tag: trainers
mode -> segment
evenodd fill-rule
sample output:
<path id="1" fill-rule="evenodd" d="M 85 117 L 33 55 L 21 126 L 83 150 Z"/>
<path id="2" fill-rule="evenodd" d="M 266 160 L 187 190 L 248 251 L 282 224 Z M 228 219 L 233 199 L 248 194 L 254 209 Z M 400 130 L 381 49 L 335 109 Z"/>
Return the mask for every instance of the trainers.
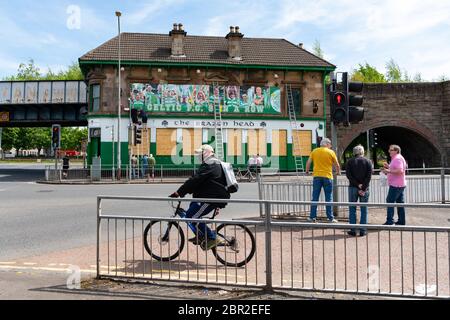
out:
<path id="1" fill-rule="evenodd" d="M 217 239 L 209 239 L 202 241 L 201 245 L 200 245 L 202 249 L 206 251 L 211 249 L 217 246 L 222 243 L 221 240 Z"/>
<path id="2" fill-rule="evenodd" d="M 338 223 L 338 220 L 334 219 L 330 220 L 327 221 L 330 223 Z"/>
<path id="3" fill-rule="evenodd" d="M 394 223 L 390 223 L 386 222 L 382 225 L 388 225 L 386 226 L 393 225 L 394 225 Z"/>
<path id="4" fill-rule="evenodd" d="M 348 231 L 347 233 L 349 236 L 356 237 L 356 233 L 353 231 Z"/>
<path id="5" fill-rule="evenodd" d="M 360 237 L 362 237 L 366 236 L 366 232 L 362 232 L 361 230 L 360 235 Z"/>
<path id="6" fill-rule="evenodd" d="M 314 223 L 316 223 L 317 222 L 316 218 L 307 218 L 307 222 Z"/>
<path id="7" fill-rule="evenodd" d="M 196 245 L 200 245 L 203 241 L 203 238 L 199 237 L 195 237 L 188 240 L 188 241 Z"/>

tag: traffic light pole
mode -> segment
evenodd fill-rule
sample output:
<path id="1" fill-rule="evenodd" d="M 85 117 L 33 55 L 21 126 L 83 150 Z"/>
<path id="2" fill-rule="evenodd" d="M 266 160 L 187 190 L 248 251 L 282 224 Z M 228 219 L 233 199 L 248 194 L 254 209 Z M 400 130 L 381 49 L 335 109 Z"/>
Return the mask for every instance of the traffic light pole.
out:
<path id="1" fill-rule="evenodd" d="M 332 147 L 338 157 L 338 145 L 337 130 L 336 126 L 332 120 L 331 122 L 331 132 L 332 138 L 331 136 L 332 142 Z M 338 179 L 337 173 L 336 170 L 333 170 L 333 201 L 335 202 L 339 202 L 338 183 L 337 179 Z M 333 213 L 335 217 L 339 217 L 339 207 L 335 206 L 333 208 Z"/>

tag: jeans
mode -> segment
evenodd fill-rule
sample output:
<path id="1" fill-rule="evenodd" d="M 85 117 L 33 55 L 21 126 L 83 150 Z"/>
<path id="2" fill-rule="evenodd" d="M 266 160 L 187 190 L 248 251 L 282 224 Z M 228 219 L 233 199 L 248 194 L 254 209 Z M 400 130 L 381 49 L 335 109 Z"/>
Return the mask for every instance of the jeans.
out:
<path id="1" fill-rule="evenodd" d="M 148 170 L 148 165 L 143 165 L 141 169 L 142 178 L 143 177 L 145 178 L 149 171 Z"/>
<path id="2" fill-rule="evenodd" d="M 367 189 L 365 194 L 364 196 L 360 196 L 358 192 L 359 192 L 359 188 L 349 186 L 348 190 L 349 198 L 349 202 L 358 202 L 363 203 L 367 203 L 369 199 L 369 190 Z M 349 209 L 349 223 L 352 224 L 356 224 L 357 222 L 356 214 L 357 208 L 356 206 L 350 206 Z M 360 206 L 361 213 L 360 224 L 367 224 L 368 211 L 367 206 Z M 360 229 L 360 233 L 365 233 L 367 229 Z M 356 233 L 356 229 L 352 229 L 352 231 Z"/>
<path id="3" fill-rule="evenodd" d="M 333 197 L 332 193 L 333 189 L 333 180 L 327 178 L 321 177 L 314 177 L 313 182 L 313 189 L 312 202 L 318 202 L 320 195 L 322 187 L 325 193 L 325 202 L 333 202 Z M 311 219 L 317 219 L 317 205 L 311 205 L 311 209 L 310 216 Z M 328 220 L 333 220 L 334 218 L 332 211 L 332 206 L 326 206 L 326 212 Z"/>
<path id="4" fill-rule="evenodd" d="M 405 187 L 396 187 L 390 186 L 389 189 L 386 202 L 389 203 L 404 203 L 404 193 Z M 405 208 L 403 207 L 397 207 L 398 220 L 397 223 L 399 225 L 404 225 L 406 224 L 405 217 Z M 394 207 L 388 207 L 387 210 L 387 217 L 386 224 L 390 225 L 394 224 Z"/>
<path id="5" fill-rule="evenodd" d="M 189 208 L 186 212 L 186 218 L 193 219 L 199 219 L 204 216 L 208 214 L 217 208 L 217 206 L 213 204 L 203 203 L 192 202 Z M 204 238 L 205 233 L 207 234 L 207 238 L 211 240 L 216 240 L 216 235 L 206 224 L 202 223 L 192 223 L 191 228 L 195 235 Z"/>

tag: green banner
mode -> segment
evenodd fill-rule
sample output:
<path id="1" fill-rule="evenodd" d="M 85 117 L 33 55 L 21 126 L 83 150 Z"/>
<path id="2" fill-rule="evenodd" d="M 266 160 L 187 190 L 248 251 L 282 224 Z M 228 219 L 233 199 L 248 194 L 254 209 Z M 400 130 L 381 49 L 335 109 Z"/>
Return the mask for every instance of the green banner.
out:
<path id="1" fill-rule="evenodd" d="M 221 112 L 237 114 L 241 113 L 260 114 L 277 114 L 281 113 L 280 90 L 278 87 L 226 86 L 192 85 L 148 84 L 135 83 L 131 85 L 131 93 L 130 104 L 131 108 L 140 110 L 144 109 L 147 112 L 202 113 L 213 113 L 215 106 L 220 106 Z"/>

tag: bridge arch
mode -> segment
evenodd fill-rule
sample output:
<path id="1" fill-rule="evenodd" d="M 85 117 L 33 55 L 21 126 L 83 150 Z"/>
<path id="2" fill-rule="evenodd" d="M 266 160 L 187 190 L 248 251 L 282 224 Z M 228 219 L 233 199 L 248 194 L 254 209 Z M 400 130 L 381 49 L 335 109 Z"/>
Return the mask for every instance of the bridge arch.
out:
<path id="1" fill-rule="evenodd" d="M 340 158 L 345 160 L 344 156 L 344 152 L 353 146 L 356 141 L 366 141 L 365 137 L 368 130 L 375 129 L 378 135 L 378 140 L 379 148 L 386 151 L 391 144 L 397 144 L 402 148 L 402 152 L 411 168 L 424 166 L 429 167 L 437 167 L 441 166 L 444 160 L 445 150 L 439 140 L 433 132 L 426 127 L 413 120 L 393 119 L 394 120 L 384 121 L 374 120 L 366 122 L 359 129 L 346 131 L 344 135 L 340 138 Z"/>

